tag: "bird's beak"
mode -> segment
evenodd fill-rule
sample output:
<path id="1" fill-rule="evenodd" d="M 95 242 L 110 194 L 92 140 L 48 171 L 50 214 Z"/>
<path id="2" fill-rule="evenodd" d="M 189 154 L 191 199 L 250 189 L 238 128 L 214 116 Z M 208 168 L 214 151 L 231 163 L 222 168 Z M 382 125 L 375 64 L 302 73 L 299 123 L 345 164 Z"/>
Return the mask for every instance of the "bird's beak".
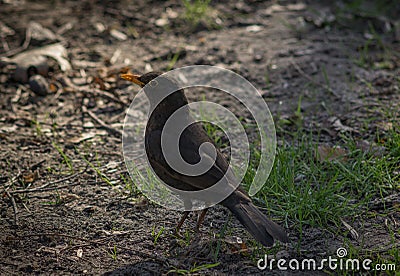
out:
<path id="1" fill-rule="evenodd" d="M 141 81 L 140 82 L 139 77 L 141 76 L 129 73 L 126 74 L 121 74 L 120 77 L 124 79 L 132 82 L 140 86 L 140 87 L 144 87 L 145 85 L 146 84 Z"/>

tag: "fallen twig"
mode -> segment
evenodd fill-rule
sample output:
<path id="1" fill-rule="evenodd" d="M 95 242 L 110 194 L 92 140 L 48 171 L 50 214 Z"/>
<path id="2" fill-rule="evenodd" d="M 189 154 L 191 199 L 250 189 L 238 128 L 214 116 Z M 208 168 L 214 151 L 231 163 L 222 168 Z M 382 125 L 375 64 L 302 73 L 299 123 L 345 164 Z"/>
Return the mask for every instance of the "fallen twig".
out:
<path id="1" fill-rule="evenodd" d="M 60 189 L 66 187 L 71 186 L 70 184 L 62 186 L 47 188 L 46 187 L 66 181 L 75 177 L 87 171 L 88 167 L 87 165 L 86 168 L 82 171 L 68 176 L 64 178 L 49 182 L 41 186 L 36 188 L 19 190 L 9 191 L 10 194 L 28 193 L 37 192 L 42 192 L 56 189 Z"/>
<path id="2" fill-rule="evenodd" d="M 87 94 L 89 94 L 101 96 L 107 99 L 118 103 L 124 106 L 127 106 L 127 104 L 110 93 L 93 87 L 88 86 L 90 85 L 79 86 L 72 83 L 68 78 L 65 77 L 61 79 L 61 82 L 77 91 Z"/>
<path id="3" fill-rule="evenodd" d="M 10 199 L 13 207 L 14 217 L 14 222 L 15 226 L 18 226 L 18 220 L 17 213 L 18 211 L 17 206 L 15 200 L 15 199 L 8 190 L 6 193 L 7 195 Z"/>
<path id="4" fill-rule="evenodd" d="M 20 177 L 21 177 L 22 173 L 19 169 L 18 171 L 18 174 L 5 184 L 4 188 L 4 192 L 8 190 L 13 184 L 17 182 Z M 33 165 L 28 169 L 33 170 L 34 170 L 38 167 L 43 163 L 45 162 L 45 160 L 41 160 Z"/>
<path id="5" fill-rule="evenodd" d="M 92 111 L 88 110 L 86 106 L 83 105 L 82 108 L 83 112 L 87 114 L 94 120 L 99 124 L 105 129 L 118 138 L 121 138 L 122 136 L 122 131 L 121 131 L 110 126 L 103 121 L 95 115 Z"/>
<path id="6" fill-rule="evenodd" d="M 26 29 L 26 33 L 25 40 L 22 46 L 20 47 L 9 51 L 2 55 L 5 57 L 9 57 L 17 54 L 23 51 L 28 48 L 29 45 L 31 40 L 31 30 L 29 27 Z"/>
<path id="7" fill-rule="evenodd" d="M 6 183 L 4 187 L 4 191 L 7 191 L 13 184 L 17 182 L 19 178 L 22 174 L 23 173 L 19 170 L 17 175 L 11 179 L 8 183 Z"/>
<path id="8" fill-rule="evenodd" d="M 80 185 L 80 183 L 76 183 L 74 184 L 68 184 L 60 186 L 50 187 L 38 189 L 37 188 L 33 189 L 19 190 L 9 192 L 12 194 L 29 193 L 37 193 L 49 191 L 61 189 L 67 188 L 75 186 Z"/>

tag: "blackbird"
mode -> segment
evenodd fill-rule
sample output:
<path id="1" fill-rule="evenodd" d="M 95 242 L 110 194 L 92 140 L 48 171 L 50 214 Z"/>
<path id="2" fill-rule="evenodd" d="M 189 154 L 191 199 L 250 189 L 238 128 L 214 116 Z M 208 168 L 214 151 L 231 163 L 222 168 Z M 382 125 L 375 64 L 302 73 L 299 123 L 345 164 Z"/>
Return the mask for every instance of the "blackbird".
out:
<path id="1" fill-rule="evenodd" d="M 178 89 L 161 100 L 158 99 L 166 95 L 155 95 L 146 90 L 146 83 L 153 87 L 159 85 L 166 84 L 170 87 L 174 85 L 174 81 L 158 72 L 151 72 L 140 76 L 132 74 L 122 74 L 121 78 L 128 80 L 138 85 L 143 88 L 153 110 L 146 126 L 145 137 L 145 143 L 146 151 L 150 164 L 157 175 L 167 184 L 177 189 L 188 191 L 195 191 L 204 189 L 210 187 L 220 180 L 228 169 L 228 162 L 216 147 L 216 157 L 210 169 L 205 173 L 195 176 L 184 175 L 173 170 L 166 161 L 162 153 L 161 142 L 161 134 L 164 126 L 168 118 L 177 110 L 187 105 L 188 101 L 184 93 L 183 89 Z M 289 241 L 284 229 L 266 217 L 252 202 L 246 191 L 239 187 L 223 200 L 220 204 L 228 208 L 254 238 L 265 246 L 272 246 L 275 238 L 285 243 Z M 202 154 L 208 157 L 207 152 L 203 153 L 199 150 L 200 145 L 207 142 L 215 146 L 212 140 L 208 137 L 200 122 L 189 125 L 182 133 L 179 140 L 179 150 L 182 157 L 185 161 L 191 164 L 195 164 L 201 160 Z M 237 181 L 232 174 L 228 174 L 226 185 L 238 185 Z M 197 227 L 199 227 L 204 218 L 207 209 L 205 209 L 199 218 Z M 177 229 L 181 227 L 189 212 L 186 211 L 179 223 Z M 184 116 L 188 116 L 187 121 L 190 121 L 190 115 L 188 111 Z M 162 94 L 164 90 L 160 89 Z"/>

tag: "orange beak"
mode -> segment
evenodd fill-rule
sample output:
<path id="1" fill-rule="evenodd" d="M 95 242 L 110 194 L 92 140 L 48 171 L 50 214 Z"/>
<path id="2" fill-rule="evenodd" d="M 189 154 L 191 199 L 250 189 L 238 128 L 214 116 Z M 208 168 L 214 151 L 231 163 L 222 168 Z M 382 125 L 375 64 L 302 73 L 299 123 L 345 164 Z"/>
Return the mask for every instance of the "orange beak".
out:
<path id="1" fill-rule="evenodd" d="M 140 87 L 144 87 L 145 83 L 141 82 L 139 79 L 140 76 L 138 75 L 133 74 L 129 73 L 125 74 L 121 74 L 120 76 L 121 78 L 132 82 L 140 86 Z"/>

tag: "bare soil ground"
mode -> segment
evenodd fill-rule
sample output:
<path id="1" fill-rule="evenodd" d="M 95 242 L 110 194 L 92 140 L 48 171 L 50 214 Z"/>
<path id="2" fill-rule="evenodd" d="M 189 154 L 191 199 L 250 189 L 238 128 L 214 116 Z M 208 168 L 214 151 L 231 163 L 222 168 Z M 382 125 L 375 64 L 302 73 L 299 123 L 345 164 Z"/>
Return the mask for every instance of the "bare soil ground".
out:
<path id="1" fill-rule="evenodd" d="M 212 1 L 210 18 L 193 28 L 181 16 L 185 8 L 180 1 L 88 1 L 0 1 L 1 40 L 0 56 L 11 58 L 15 54 L 59 42 L 65 47 L 72 69 L 64 72 L 52 58 L 47 59 L 44 80 L 21 82 L 14 80 L 16 66 L 2 60 L 0 64 L 0 182 L 1 188 L 0 213 L 0 273 L 4 275 L 21 274 L 157 274 L 179 269 L 187 272 L 201 264 L 220 263 L 215 267 L 202 272 L 209 274 L 260 274 L 255 264 L 261 254 L 241 252 L 234 241 L 238 236 L 247 241 L 252 239 L 234 218 L 229 221 L 230 231 L 221 244 L 215 237 L 228 220 L 228 211 L 221 207 L 214 207 L 206 218 L 201 235 L 189 244 L 176 243 L 171 234 L 180 214 L 149 203 L 133 186 L 124 163 L 121 147 L 121 134 L 125 112 L 138 89 L 117 77 L 128 68 L 138 73 L 197 64 L 217 65 L 236 71 L 252 82 L 263 94 L 277 122 L 292 121 L 299 104 L 303 118 L 301 124 L 310 133 L 320 133 L 320 141 L 335 144 L 339 138 L 338 133 L 345 132 L 360 140 L 377 141 L 376 132 L 386 132 L 391 124 L 385 115 L 399 111 L 400 26 L 393 10 L 384 18 L 348 12 L 342 9 L 344 3 L 279 1 Z M 301 246 L 296 225 L 288 224 L 292 244 L 275 248 L 276 256 L 288 258 L 326 256 L 333 255 L 345 238 L 318 226 L 302 228 Z M 358 221 L 353 225 L 361 235 L 365 250 L 384 244 L 390 237 L 386 226 L 388 218 L 400 222 L 399 213 L 382 216 L 378 211 L 376 217 Z M 291 132 L 296 131 L 297 124 L 277 124 L 279 142 L 291 142 Z M 42 29 L 26 33 L 33 21 L 50 30 L 50 35 Z M 196 220 L 191 216 L 184 228 L 193 229 Z M 41 85 L 42 81 L 50 87 L 45 96 Z M 368 39 L 374 35 L 371 25 L 381 40 Z M 214 258 L 216 246 L 221 246 L 218 256 Z"/>

